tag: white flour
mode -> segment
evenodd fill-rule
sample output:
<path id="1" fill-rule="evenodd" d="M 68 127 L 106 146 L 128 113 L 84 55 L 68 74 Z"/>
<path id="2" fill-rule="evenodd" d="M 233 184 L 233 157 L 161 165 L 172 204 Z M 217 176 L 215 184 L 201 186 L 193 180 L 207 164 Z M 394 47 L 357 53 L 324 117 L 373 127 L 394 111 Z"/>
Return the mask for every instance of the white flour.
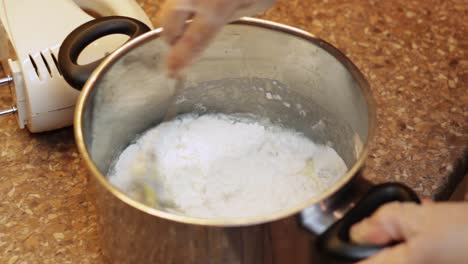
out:
<path id="1" fill-rule="evenodd" d="M 317 195 L 325 188 L 334 182 L 346 172 L 347 168 L 343 161 L 332 148 L 316 144 L 301 134 L 274 125 L 265 120 L 230 115 L 214 114 L 201 116 L 185 115 L 173 121 L 164 123 L 148 131 L 133 144 L 124 150 L 109 175 L 110 182 L 137 199 L 152 206 L 158 206 L 166 210 L 194 217 L 209 218 L 227 218 L 248 217 L 277 212 L 297 205 Z"/>

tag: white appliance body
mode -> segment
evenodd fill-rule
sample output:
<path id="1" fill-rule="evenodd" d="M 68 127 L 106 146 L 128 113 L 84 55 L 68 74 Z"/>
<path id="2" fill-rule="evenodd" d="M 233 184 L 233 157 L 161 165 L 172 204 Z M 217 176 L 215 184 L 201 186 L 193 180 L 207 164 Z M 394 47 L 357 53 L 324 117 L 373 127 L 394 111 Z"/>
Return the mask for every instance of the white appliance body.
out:
<path id="1" fill-rule="evenodd" d="M 134 0 L 0 0 L 0 60 L 9 78 L 3 79 L 4 84 L 8 83 L 13 96 L 12 109 L 3 113 L 16 113 L 19 128 L 26 128 L 31 132 L 42 132 L 70 126 L 73 122 L 74 106 L 79 92 L 68 85 L 61 75 L 57 65 L 57 59 L 60 46 L 67 35 L 80 25 L 94 18 L 94 13 L 103 16 L 118 15 L 132 17 L 141 21 L 153 28 L 151 22 L 142 9 Z M 87 63 L 103 57 L 123 44 L 129 37 L 121 35 L 112 35 L 100 39 L 89 45 L 79 58 L 79 63 Z M 0 89 L 5 89 L 1 85 Z"/>

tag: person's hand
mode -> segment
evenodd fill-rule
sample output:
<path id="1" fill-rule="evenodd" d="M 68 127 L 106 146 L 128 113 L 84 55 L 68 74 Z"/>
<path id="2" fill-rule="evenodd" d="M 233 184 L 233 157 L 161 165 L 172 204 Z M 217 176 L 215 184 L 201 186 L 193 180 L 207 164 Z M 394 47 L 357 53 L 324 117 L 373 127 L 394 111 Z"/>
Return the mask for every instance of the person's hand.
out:
<path id="1" fill-rule="evenodd" d="M 276 0 L 166 0 L 160 12 L 159 17 L 160 23 L 163 28 L 163 35 L 166 41 L 172 46 L 167 57 L 167 68 L 170 75 L 174 76 L 196 59 L 225 24 L 240 17 L 254 15 L 265 10 L 273 4 Z M 194 19 L 187 27 L 185 23 L 189 19 Z"/>
<path id="2" fill-rule="evenodd" d="M 396 246 L 386 249 L 358 264 L 463 264 L 468 263 L 468 202 L 461 203 L 426 203 L 419 205 L 412 203 L 392 203 L 382 207 L 370 217 L 353 226 L 350 233 L 352 240 L 359 243 L 381 245 L 394 241 L 405 241 Z"/>

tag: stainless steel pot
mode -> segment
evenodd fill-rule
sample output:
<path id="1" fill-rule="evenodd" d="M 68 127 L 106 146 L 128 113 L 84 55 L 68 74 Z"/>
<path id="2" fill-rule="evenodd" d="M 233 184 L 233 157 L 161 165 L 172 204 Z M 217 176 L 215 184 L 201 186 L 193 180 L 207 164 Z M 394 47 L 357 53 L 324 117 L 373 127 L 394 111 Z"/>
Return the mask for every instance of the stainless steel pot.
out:
<path id="1" fill-rule="evenodd" d="M 356 245 L 349 241 L 348 230 L 351 225 L 371 213 L 383 203 L 396 200 L 419 201 L 416 195 L 405 186 L 397 184 L 380 185 L 367 192 L 368 186 L 358 174 L 368 152 L 368 145 L 375 132 L 375 109 L 368 83 L 353 63 L 334 47 L 304 31 L 268 21 L 246 18 L 226 26 L 200 60 L 186 72 L 186 86 L 178 93 L 177 114 L 192 112 L 252 113 L 266 117 L 274 122 L 301 132 L 316 142 L 331 145 L 344 160 L 349 169 L 347 173 L 331 184 L 318 196 L 311 196 L 307 202 L 272 214 L 249 218 L 221 219 L 203 219 L 173 214 L 147 206 L 133 199 L 110 184 L 105 176 L 113 159 L 139 134 L 161 122 L 172 100 L 174 80 L 168 79 L 160 68 L 167 48 L 160 38 L 161 29 L 151 31 L 140 22 L 125 17 L 107 17 L 88 22 L 74 31 L 63 43 L 59 56 L 59 65 L 66 80 L 77 89 L 82 89 L 75 111 L 75 135 L 79 150 L 91 173 L 89 187 L 95 199 L 102 233 L 104 254 L 113 262 L 124 263 L 268 263 L 269 248 L 265 226 L 274 220 L 295 217 L 304 229 L 319 234 L 318 248 L 329 255 L 346 260 L 358 260 L 376 253 L 381 247 Z M 131 38 L 127 43 L 103 60 L 87 65 L 77 65 L 77 59 L 80 52 L 96 38 L 115 33 L 128 34 Z"/>

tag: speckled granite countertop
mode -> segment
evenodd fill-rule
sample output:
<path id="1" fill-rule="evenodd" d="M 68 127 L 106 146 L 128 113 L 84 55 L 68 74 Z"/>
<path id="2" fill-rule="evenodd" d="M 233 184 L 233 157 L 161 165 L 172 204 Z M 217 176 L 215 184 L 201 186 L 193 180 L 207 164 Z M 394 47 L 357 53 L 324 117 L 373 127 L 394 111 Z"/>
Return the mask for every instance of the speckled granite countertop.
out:
<path id="1" fill-rule="evenodd" d="M 388 1 L 366 0 L 283 0 L 261 17 L 305 29 L 330 42 L 350 57 L 364 73 L 372 85 L 378 108 L 378 133 L 364 172 L 365 177 L 375 182 L 394 180 L 405 182 L 424 196 L 446 198 L 452 191 L 466 169 L 468 138 L 468 31 L 465 18 L 468 14 L 468 6 L 465 0 L 400 0 Z M 0 263 L 101 263 L 94 209 L 85 194 L 86 170 L 81 162 L 75 146 L 71 129 L 33 135 L 17 127 L 14 117 L 0 117 Z M 154 21 L 161 1 L 138 0 Z M 7 89 L 0 89 L 0 109 L 8 107 L 11 99 Z"/>

